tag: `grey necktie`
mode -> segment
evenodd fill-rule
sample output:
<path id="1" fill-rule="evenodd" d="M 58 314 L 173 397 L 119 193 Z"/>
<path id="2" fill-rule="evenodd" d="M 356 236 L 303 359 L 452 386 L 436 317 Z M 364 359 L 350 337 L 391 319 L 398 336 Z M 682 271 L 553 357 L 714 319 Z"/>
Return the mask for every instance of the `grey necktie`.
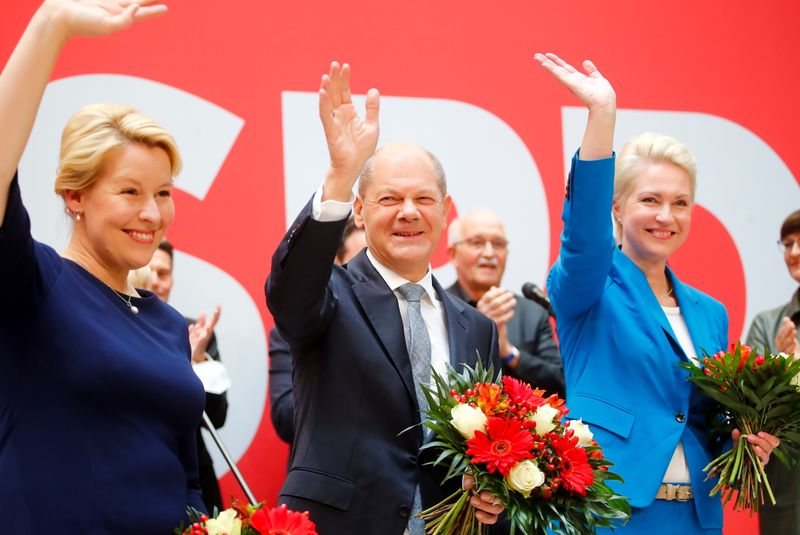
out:
<path id="1" fill-rule="evenodd" d="M 425 289 L 421 285 L 412 283 L 407 283 L 396 289 L 407 300 L 407 316 L 408 328 L 406 334 L 407 347 L 414 378 L 415 390 L 420 410 L 423 411 L 428 409 L 428 405 L 420 385 L 428 385 L 430 381 L 431 357 L 431 344 L 429 334 L 422 318 L 420 300 L 425 293 Z M 408 527 L 409 535 L 425 535 L 424 521 L 415 517 L 421 510 L 421 498 L 419 486 L 417 486 Z"/>
<path id="2" fill-rule="evenodd" d="M 417 400 L 421 411 L 427 410 L 428 405 L 420 385 L 429 385 L 430 381 L 431 357 L 431 344 L 429 334 L 422 318 L 420 300 L 425 293 L 425 289 L 421 285 L 412 283 L 407 283 L 396 289 L 407 300 L 407 313 L 408 329 L 406 335 L 407 347 L 413 374 Z"/>

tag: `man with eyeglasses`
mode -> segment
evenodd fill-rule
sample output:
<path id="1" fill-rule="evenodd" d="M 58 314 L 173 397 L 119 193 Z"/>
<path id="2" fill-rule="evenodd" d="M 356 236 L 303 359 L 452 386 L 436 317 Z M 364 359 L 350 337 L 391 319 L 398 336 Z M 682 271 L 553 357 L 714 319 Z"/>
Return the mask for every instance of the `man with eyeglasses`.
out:
<path id="1" fill-rule="evenodd" d="M 565 385 L 561 357 L 554 340 L 548 314 L 544 308 L 500 286 L 508 254 L 508 242 L 503 224 L 496 214 L 487 210 L 472 210 L 450 223 L 448 235 L 448 249 L 451 262 L 456 269 L 458 279 L 447 291 L 474 306 L 498 325 L 498 346 L 504 372 L 545 390 L 549 394 L 557 393 L 560 397 L 565 397 Z"/>
<path id="2" fill-rule="evenodd" d="M 770 463 L 764 466 L 777 502 L 774 507 L 769 502 L 762 506 L 759 515 L 760 533 L 779 533 L 787 535 L 800 535 L 800 468 L 790 470 L 780 463 Z M 800 321 L 800 288 L 797 289 L 788 303 L 776 308 L 762 312 L 755 317 L 745 342 L 759 352 L 766 349 L 773 353 L 781 352 L 800 356 L 800 341 L 797 326 Z M 790 214 L 783 222 L 780 232 L 779 249 L 783 254 L 790 276 L 800 284 L 800 209 Z"/>

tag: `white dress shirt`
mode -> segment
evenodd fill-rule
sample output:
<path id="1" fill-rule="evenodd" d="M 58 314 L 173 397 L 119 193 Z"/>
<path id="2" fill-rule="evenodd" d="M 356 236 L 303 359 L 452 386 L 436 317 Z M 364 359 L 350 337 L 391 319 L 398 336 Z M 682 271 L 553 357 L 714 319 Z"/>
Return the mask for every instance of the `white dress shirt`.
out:
<path id="1" fill-rule="evenodd" d="M 699 366 L 698 358 L 692 342 L 690 334 L 684 318 L 679 307 L 669 307 L 661 306 L 666 315 L 671 327 L 677 338 L 678 342 L 690 361 Z M 666 483 L 691 483 L 690 475 L 686 461 L 683 447 L 680 441 L 672 457 L 662 481 Z"/>

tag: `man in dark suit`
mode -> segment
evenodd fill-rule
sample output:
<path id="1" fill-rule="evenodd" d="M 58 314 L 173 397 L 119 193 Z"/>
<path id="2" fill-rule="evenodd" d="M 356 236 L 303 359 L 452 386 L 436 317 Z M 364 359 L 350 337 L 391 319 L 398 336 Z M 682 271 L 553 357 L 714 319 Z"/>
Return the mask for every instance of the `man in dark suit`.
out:
<path id="1" fill-rule="evenodd" d="M 294 432 L 294 400 L 292 392 L 292 359 L 288 344 L 281 336 L 276 327 L 272 328 L 269 334 L 269 388 L 272 423 L 279 437 L 285 442 L 291 446 L 293 442 Z M 366 246 L 365 234 L 363 230 L 355 226 L 354 217 L 348 220 L 342 235 L 340 245 L 336 253 L 335 262 L 340 265 L 345 264 Z"/>
<path id="2" fill-rule="evenodd" d="M 266 284 L 267 303 L 284 338 L 289 342 L 294 364 L 295 434 L 291 466 L 280 495 L 281 502 L 296 510 L 308 510 L 321 534 L 378 533 L 388 535 L 421 534 L 424 528 L 414 513 L 446 497 L 439 475 L 419 452 L 426 434 L 420 424 L 420 384 L 430 384 L 431 369 L 442 373 L 447 363 L 498 363 L 495 325 L 482 314 L 450 297 L 431 275 L 430 262 L 450 205 L 444 174 L 435 156 L 417 146 L 399 142 L 375 151 L 378 135 L 378 92 L 369 90 L 364 121 L 355 113 L 349 90 L 349 66 L 333 63 L 320 88 L 320 113 L 330 154 L 330 165 L 322 186 L 295 220 L 273 256 L 272 271 Z M 365 228 L 368 247 L 343 267 L 334 265 L 334 257 L 351 205 L 358 225 Z M 485 491 L 470 499 L 480 522 L 495 523 L 502 507 Z M 358 196 L 351 191 L 360 173 Z"/>
<path id="3" fill-rule="evenodd" d="M 447 291 L 472 305 L 496 322 L 498 330 L 498 348 L 504 372 L 527 382 L 537 388 L 542 388 L 549 394 L 557 394 L 563 399 L 566 393 L 561 357 L 554 340 L 548 313 L 543 307 L 502 287 L 501 283 L 508 256 L 508 241 L 503 223 L 494 212 L 486 210 L 472 210 L 450 223 L 448 235 L 448 253 L 457 273 L 457 280 Z"/>

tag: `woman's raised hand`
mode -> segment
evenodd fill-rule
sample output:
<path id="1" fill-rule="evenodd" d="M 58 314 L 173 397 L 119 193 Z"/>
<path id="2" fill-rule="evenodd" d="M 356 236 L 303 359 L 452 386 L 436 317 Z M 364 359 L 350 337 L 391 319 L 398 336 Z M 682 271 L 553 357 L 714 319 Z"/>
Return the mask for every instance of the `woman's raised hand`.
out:
<path id="1" fill-rule="evenodd" d="M 81 35 L 90 36 L 109 34 L 131 26 L 134 22 L 151 18 L 167 13 L 167 6 L 154 0 L 46 0 L 41 7 L 43 11 L 54 18 L 63 32 L 63 38 L 68 38 Z"/>
<path id="2" fill-rule="evenodd" d="M 610 107 L 614 110 L 616 103 L 616 97 L 612 86 L 602 75 L 593 63 L 589 59 L 583 62 L 584 72 L 581 72 L 555 54 L 551 53 L 544 54 L 536 53 L 535 58 L 540 65 L 574 94 L 591 110 L 599 110 Z"/>
<path id="3" fill-rule="evenodd" d="M 589 111 L 589 115 L 579 155 L 581 160 L 591 160 L 610 157 L 613 151 L 613 138 L 616 115 L 616 95 L 612 86 L 602 75 L 592 62 L 588 60 L 583 61 L 584 72 L 579 71 L 556 55 L 552 53 L 542 54 L 537 52 L 534 59 L 557 80 L 579 98 Z"/>

